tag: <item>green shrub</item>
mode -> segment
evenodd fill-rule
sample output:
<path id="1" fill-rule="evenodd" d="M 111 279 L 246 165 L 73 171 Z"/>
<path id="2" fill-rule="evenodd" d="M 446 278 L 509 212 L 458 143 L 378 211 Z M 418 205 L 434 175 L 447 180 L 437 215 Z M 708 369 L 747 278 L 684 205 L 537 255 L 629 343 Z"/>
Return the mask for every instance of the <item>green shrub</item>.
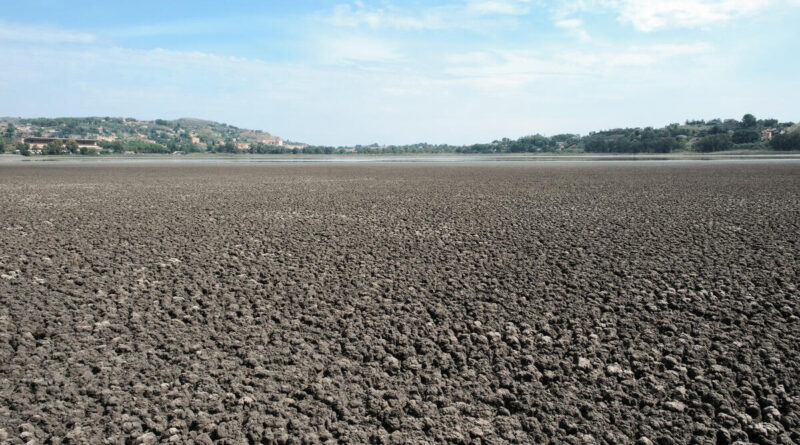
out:
<path id="1" fill-rule="evenodd" d="M 716 134 L 711 134 L 704 137 L 697 141 L 694 146 L 697 151 L 702 152 L 712 152 L 728 150 L 733 147 L 733 142 L 728 134 L 722 133 L 718 133 Z"/>

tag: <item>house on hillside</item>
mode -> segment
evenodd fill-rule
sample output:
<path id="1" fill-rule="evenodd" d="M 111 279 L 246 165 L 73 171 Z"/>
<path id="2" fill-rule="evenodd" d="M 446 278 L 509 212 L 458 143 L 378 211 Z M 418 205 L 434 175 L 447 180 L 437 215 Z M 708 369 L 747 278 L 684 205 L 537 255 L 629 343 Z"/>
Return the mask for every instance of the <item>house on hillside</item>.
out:
<path id="1" fill-rule="evenodd" d="M 97 144 L 97 140 L 91 139 L 54 138 L 52 137 L 28 137 L 23 140 L 24 143 L 29 144 L 33 148 L 40 149 L 49 143 L 55 141 L 61 141 L 65 143 L 68 141 L 72 140 L 76 142 L 79 148 L 86 148 L 99 150 L 100 148 Z"/>
<path id="2" fill-rule="evenodd" d="M 778 130 L 774 128 L 770 128 L 766 129 L 761 130 L 761 140 L 764 141 L 768 141 L 772 140 L 773 136 L 776 134 L 778 134 Z"/>

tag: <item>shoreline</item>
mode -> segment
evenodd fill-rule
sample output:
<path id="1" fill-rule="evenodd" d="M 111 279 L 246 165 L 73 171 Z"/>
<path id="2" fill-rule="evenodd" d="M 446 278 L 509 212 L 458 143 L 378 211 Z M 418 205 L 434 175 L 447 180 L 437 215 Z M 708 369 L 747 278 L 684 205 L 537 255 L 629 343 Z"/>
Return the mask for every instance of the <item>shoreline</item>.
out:
<path id="1" fill-rule="evenodd" d="M 685 152 L 658 154 L 605 154 L 583 153 L 461 154 L 446 153 L 440 154 L 333 154 L 329 155 L 307 154 L 286 155 L 260 154 L 243 154 L 239 155 L 208 153 L 197 153 L 181 155 L 165 154 L 106 155 L 98 156 L 65 155 L 45 156 L 25 156 L 13 154 L 0 154 L 0 165 L 42 163 L 74 164 L 139 163 L 143 162 L 152 163 L 212 162 L 227 163 L 381 163 L 404 162 L 423 163 L 428 162 L 441 163 L 456 162 L 544 162 L 561 161 L 565 162 L 592 161 L 699 161 L 741 160 L 794 161 L 800 160 L 800 152 L 790 152 L 732 151 L 721 153 L 705 153 Z"/>

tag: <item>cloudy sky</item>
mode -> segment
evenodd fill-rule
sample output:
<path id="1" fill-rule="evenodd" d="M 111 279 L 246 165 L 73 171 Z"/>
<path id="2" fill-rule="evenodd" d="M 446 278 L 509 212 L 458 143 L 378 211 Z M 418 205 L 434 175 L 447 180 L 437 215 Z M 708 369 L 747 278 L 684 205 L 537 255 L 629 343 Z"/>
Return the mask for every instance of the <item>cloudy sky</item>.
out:
<path id="1" fill-rule="evenodd" d="M 325 2 L 321 1 L 82 1 L 4 0 L 0 20 L 0 116 L 125 116 L 140 119 L 198 117 L 266 131 L 291 140 L 331 145 L 382 143 L 471 143 L 530 134 L 580 133 L 623 126 L 657 126 L 697 118 L 739 118 L 744 114 L 799 121 L 800 56 L 800 0 L 482 0 Z"/>

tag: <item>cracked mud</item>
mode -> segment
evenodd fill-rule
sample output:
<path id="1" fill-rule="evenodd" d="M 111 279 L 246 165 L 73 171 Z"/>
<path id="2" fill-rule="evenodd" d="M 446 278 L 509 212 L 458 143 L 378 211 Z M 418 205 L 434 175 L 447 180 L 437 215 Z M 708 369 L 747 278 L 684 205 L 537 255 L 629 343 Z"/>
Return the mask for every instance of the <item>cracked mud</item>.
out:
<path id="1" fill-rule="evenodd" d="M 52 165 L 0 166 L 0 443 L 422 443 L 783 443 L 800 443 L 800 278 L 800 164 L 769 163 L 496 163 L 457 165 Z"/>

